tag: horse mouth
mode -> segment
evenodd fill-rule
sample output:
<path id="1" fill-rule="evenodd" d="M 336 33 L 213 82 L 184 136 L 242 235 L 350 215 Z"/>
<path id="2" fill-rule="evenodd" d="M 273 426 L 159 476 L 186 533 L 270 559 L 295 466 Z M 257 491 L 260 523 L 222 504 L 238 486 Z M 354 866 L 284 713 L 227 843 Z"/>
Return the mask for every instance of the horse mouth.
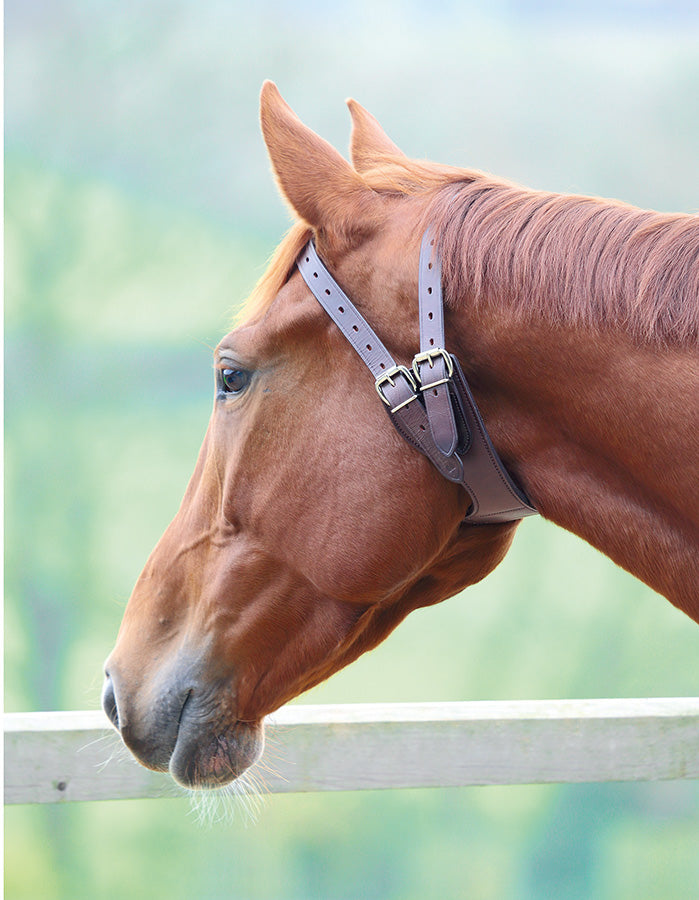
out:
<path id="1" fill-rule="evenodd" d="M 188 713 L 188 702 L 185 702 L 180 718 L 177 738 L 168 767 L 170 774 L 177 783 L 188 789 L 211 789 L 223 786 L 233 781 L 260 759 L 264 746 L 264 727 L 262 721 L 254 722 L 235 721 L 227 726 L 219 721 L 203 722 L 193 713 Z"/>
<path id="2" fill-rule="evenodd" d="M 260 759 L 264 746 L 264 720 L 244 721 L 238 719 L 234 692 L 220 690 L 220 685 L 207 688 L 189 671 L 183 676 L 168 679 L 166 686 L 154 691 L 150 703 L 138 702 L 123 691 L 117 676 L 107 672 L 102 697 L 103 708 L 129 750 L 143 766 L 157 772 L 168 772 L 178 784 L 188 789 L 206 789 L 220 787 L 233 781 Z"/>

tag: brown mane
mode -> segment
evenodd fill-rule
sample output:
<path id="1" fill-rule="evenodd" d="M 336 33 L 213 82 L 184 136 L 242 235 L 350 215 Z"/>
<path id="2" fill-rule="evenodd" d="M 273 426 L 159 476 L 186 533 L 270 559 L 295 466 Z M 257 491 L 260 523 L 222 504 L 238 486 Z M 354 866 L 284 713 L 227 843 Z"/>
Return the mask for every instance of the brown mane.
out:
<path id="1" fill-rule="evenodd" d="M 638 209 L 620 202 L 589 197 L 529 191 L 481 175 L 470 181 L 448 185 L 439 192 L 431 208 L 431 221 L 440 238 L 447 296 L 455 306 L 467 296 L 471 302 L 512 303 L 527 317 L 543 316 L 553 323 L 567 321 L 593 328 L 620 327 L 639 340 L 684 343 L 699 341 L 699 217 L 685 214 L 665 214 Z"/>
<path id="2" fill-rule="evenodd" d="M 447 302 L 455 308 L 468 296 L 469 302 L 499 304 L 512 301 L 525 317 L 543 316 L 552 322 L 573 321 L 589 328 L 622 327 L 639 340 L 685 343 L 699 340 L 699 216 L 644 211 L 618 201 L 528 190 L 477 171 L 465 170 L 394 156 L 361 175 L 366 185 L 381 194 L 425 195 L 429 203 L 424 222 L 432 224 L 440 239 Z M 286 279 L 311 232 L 306 224 L 298 221 L 283 240 L 238 318 L 248 323 L 262 315 Z"/>
<path id="3" fill-rule="evenodd" d="M 587 327 L 621 326 L 637 339 L 685 343 L 699 340 L 699 215 L 648 212 L 618 201 L 528 190 L 486 174 L 396 157 L 363 174 L 370 187 L 381 192 L 434 193 L 426 218 L 439 236 L 448 303 L 457 308 L 466 296 L 472 302 L 515 302 L 524 316 L 543 316 L 554 322 L 573 321 Z"/>

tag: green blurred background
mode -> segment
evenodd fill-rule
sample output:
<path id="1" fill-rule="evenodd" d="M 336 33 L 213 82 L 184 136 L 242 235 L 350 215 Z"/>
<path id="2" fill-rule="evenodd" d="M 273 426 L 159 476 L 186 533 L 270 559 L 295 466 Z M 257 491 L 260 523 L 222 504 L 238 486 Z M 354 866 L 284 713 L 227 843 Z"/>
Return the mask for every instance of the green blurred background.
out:
<path id="1" fill-rule="evenodd" d="M 641 206 L 695 212 L 699 209 L 699 13 L 695 2 L 493 0 L 486 2 L 259 0 L 255 3 L 170 0 L 6 0 L 6 58 L 6 517 L 5 702 L 7 711 L 97 708 L 103 660 L 111 648 L 133 581 L 182 497 L 206 425 L 212 398 L 211 352 L 289 222 L 276 193 L 257 125 L 257 97 L 263 78 L 273 78 L 304 120 L 343 150 L 348 145 L 349 117 L 342 101 L 349 94 L 371 109 L 406 153 L 492 171 L 534 187 L 616 196 Z M 191 813 L 190 799 L 8 808 L 5 816 L 7 898 L 391 898 L 670 900 L 699 898 L 699 783 L 691 783 L 487 788 L 268 796 L 255 822 L 233 803 L 226 821 L 202 828 Z M 414 613 L 384 645 L 299 701 L 316 702 L 699 695 L 699 627 L 581 542 L 542 521 L 526 521 L 507 560 L 487 581 L 438 607 Z"/>

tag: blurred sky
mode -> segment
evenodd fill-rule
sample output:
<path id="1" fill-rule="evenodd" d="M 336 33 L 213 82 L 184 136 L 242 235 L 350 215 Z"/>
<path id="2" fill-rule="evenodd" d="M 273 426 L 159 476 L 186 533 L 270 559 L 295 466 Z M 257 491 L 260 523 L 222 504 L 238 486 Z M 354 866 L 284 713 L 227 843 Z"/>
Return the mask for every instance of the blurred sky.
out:
<path id="1" fill-rule="evenodd" d="M 691 170 L 697 150 L 697 109 L 699 5 L 691 0 L 537 3 L 530 0 L 419 3 L 408 0 L 363 0 L 331 4 L 262 0 L 255 3 L 168 1 L 106 3 L 95 0 L 10 0 L 6 5 L 6 152 L 30 156 L 48 167 L 107 179 L 123 188 L 253 229 L 277 231 L 281 217 L 256 120 L 258 91 L 264 78 L 276 79 L 284 95 L 308 123 L 345 151 L 349 127 L 343 99 L 350 94 L 369 107 L 408 154 L 489 170 L 536 187 L 617 195 L 640 205 L 699 208 L 699 189 L 694 183 L 683 194 L 666 171 Z"/>

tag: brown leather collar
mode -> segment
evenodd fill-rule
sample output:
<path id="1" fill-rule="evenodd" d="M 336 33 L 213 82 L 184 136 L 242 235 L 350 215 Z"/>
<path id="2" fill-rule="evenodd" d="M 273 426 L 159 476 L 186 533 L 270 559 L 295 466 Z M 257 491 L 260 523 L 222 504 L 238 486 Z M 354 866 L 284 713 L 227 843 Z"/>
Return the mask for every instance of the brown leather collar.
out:
<path id="1" fill-rule="evenodd" d="M 441 267 L 434 240 L 427 231 L 422 240 L 419 266 L 420 352 L 415 355 L 411 368 L 397 364 L 373 330 L 332 277 L 320 259 L 311 239 L 296 263 L 308 287 L 342 332 L 374 376 L 376 389 L 395 427 L 404 439 L 427 457 L 446 479 L 464 486 L 472 501 L 465 520 L 473 524 L 499 523 L 516 520 L 537 512 L 506 471 L 489 437 L 458 360 L 444 349 L 444 318 L 441 282 Z"/>

